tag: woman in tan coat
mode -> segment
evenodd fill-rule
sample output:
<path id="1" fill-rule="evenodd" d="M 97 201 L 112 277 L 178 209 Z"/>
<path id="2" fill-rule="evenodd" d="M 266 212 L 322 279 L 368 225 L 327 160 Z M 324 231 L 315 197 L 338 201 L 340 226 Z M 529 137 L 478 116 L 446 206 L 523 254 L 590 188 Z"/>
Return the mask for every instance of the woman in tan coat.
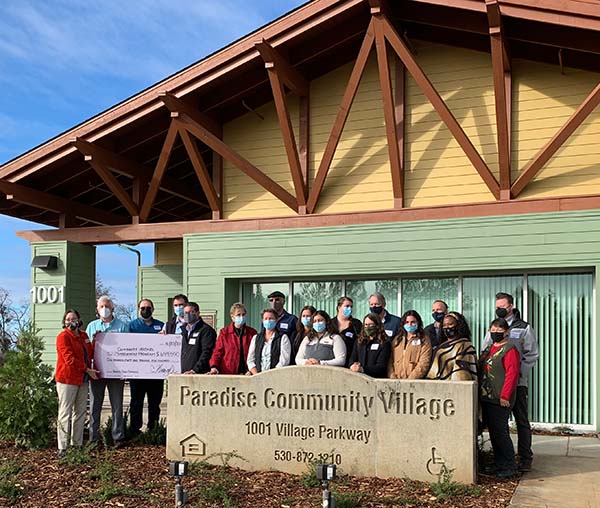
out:
<path id="1" fill-rule="evenodd" d="M 392 352 L 388 369 L 388 376 L 393 379 L 420 379 L 426 376 L 429 369 L 432 355 L 432 346 L 429 337 L 424 333 L 422 320 L 420 315 L 414 310 L 409 310 L 402 315 L 401 322 L 402 327 L 399 334 L 393 339 L 392 346 Z"/>

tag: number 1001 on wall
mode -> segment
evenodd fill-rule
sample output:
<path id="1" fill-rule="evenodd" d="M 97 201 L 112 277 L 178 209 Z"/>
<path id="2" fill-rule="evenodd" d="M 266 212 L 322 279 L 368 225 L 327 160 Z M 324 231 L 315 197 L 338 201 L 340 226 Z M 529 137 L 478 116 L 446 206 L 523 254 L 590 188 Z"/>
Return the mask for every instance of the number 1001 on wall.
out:
<path id="1" fill-rule="evenodd" d="M 39 286 L 33 287 L 30 291 L 31 299 L 33 304 L 49 304 L 64 303 L 64 286 Z"/>

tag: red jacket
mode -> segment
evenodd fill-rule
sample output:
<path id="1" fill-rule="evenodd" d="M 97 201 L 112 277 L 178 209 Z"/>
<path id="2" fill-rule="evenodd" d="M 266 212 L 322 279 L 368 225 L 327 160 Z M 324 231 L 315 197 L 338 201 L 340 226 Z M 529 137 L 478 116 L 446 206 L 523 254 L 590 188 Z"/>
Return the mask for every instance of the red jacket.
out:
<path id="1" fill-rule="evenodd" d="M 220 374 L 238 374 L 240 355 L 239 345 L 240 343 L 239 338 L 235 331 L 233 323 L 228 326 L 220 330 L 212 356 L 210 360 L 210 367 L 218 370 Z M 245 326 L 242 338 L 244 357 L 247 361 L 248 350 L 253 336 L 257 334 L 256 330 L 248 326 Z"/>
<path id="2" fill-rule="evenodd" d="M 64 384 L 77 385 L 83 385 L 86 369 L 90 366 L 90 362 L 93 357 L 93 344 L 90 343 L 88 335 L 81 329 L 79 337 L 73 332 L 68 329 L 63 329 L 56 338 L 57 360 L 55 376 L 56 381 Z M 87 365 L 85 360 L 84 347 L 87 353 Z"/>

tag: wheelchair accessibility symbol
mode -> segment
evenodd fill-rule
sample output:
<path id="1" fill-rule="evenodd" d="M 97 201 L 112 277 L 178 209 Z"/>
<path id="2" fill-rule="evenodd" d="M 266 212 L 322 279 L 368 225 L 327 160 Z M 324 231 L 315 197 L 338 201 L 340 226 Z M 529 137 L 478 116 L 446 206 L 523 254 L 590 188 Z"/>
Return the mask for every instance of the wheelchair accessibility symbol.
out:
<path id="1" fill-rule="evenodd" d="M 426 467 L 428 472 L 433 476 L 439 477 L 441 473 L 445 468 L 445 460 L 442 456 L 438 455 L 436 447 L 432 447 L 431 456 L 427 463 Z"/>

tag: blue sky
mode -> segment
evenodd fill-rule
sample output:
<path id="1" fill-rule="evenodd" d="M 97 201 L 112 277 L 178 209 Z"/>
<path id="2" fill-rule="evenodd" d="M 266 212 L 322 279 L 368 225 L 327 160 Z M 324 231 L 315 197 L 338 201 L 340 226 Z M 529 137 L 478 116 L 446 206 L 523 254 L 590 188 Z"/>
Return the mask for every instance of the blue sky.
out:
<path id="1" fill-rule="evenodd" d="M 145 0 L 74 2 L 69 0 L 3 0 L 0 24 L 0 165 L 209 54 L 302 4 L 303 0 Z M 38 225 L 0 215 L 0 287 L 10 290 L 15 301 L 27 299 L 29 291 L 29 244 L 15 236 L 16 230 L 39 229 Z M 106 285 L 112 286 L 119 300 L 124 304 L 135 300 L 135 256 L 114 246 L 98 247 L 97 270 Z M 152 245 L 138 246 L 143 252 L 142 264 L 153 264 Z"/>

